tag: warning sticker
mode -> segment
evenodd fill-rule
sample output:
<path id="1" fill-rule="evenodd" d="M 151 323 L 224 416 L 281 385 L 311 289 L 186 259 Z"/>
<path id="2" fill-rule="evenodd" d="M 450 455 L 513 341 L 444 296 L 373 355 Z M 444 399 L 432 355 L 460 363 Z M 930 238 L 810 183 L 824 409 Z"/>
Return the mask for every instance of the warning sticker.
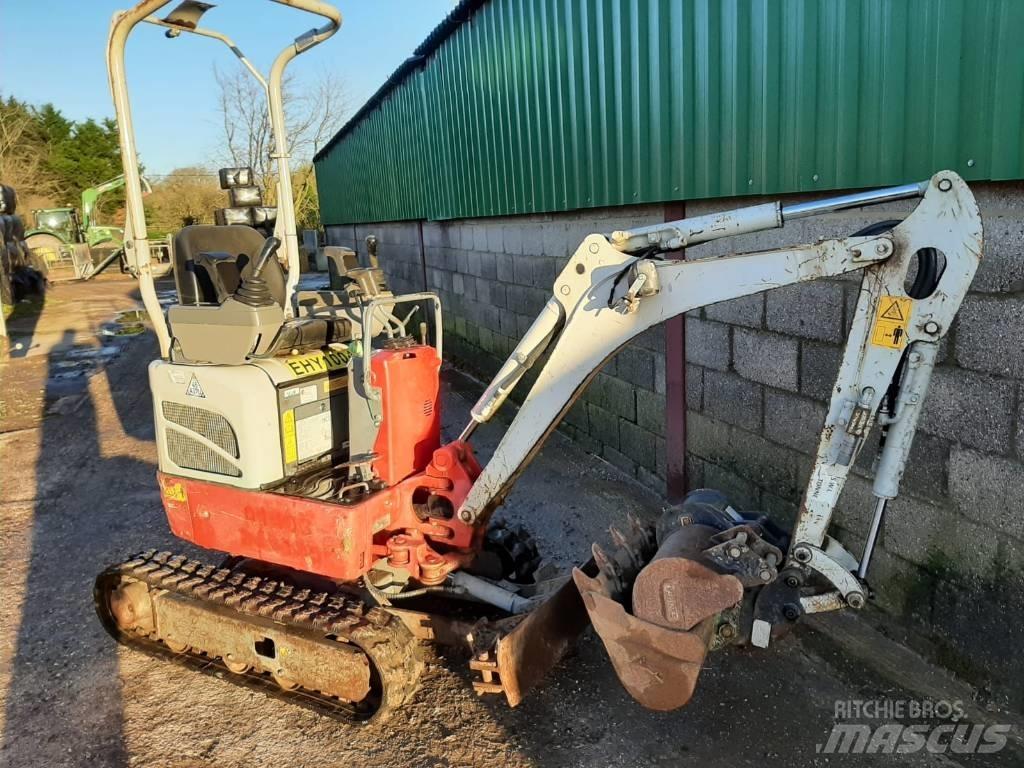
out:
<path id="1" fill-rule="evenodd" d="M 890 296 L 883 296 L 880 300 L 878 312 L 872 334 L 871 340 L 874 345 L 895 349 L 903 349 L 907 342 L 907 334 L 913 302 L 911 298 L 902 298 Z"/>
<path id="2" fill-rule="evenodd" d="M 298 452 L 296 434 L 295 415 L 294 410 L 286 410 L 282 416 L 282 435 L 284 450 L 285 464 L 293 464 L 297 462 Z"/>
<path id="3" fill-rule="evenodd" d="M 181 502 L 187 502 L 187 495 L 185 490 L 181 483 L 166 483 L 163 487 L 163 494 L 166 499 L 170 501 Z"/>
<path id="4" fill-rule="evenodd" d="M 201 398 L 205 398 L 205 394 L 196 376 L 193 374 L 185 393 L 189 396 Z"/>

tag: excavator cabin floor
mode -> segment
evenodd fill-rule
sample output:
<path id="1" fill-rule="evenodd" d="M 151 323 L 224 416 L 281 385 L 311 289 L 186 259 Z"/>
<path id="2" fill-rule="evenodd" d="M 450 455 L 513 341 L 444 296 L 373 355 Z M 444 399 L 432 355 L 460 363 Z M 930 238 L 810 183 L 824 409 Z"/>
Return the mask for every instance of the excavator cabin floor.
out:
<path id="1" fill-rule="evenodd" d="M 120 353 L 83 379 L 82 400 L 71 412 L 42 416 L 51 398 L 53 365 L 30 369 L 31 357 L 7 363 L 7 382 L 41 391 L 39 412 L 0 433 L 0 766 L 280 766 L 592 766 L 692 765 L 704 768 L 755 766 L 931 765 L 938 758 L 925 752 L 902 756 L 820 754 L 836 721 L 836 706 L 852 700 L 921 699 L 921 694 L 877 674 L 862 658 L 847 656 L 824 635 L 804 629 L 765 652 L 733 651 L 711 655 L 692 703 L 676 713 L 662 714 L 641 710 L 620 687 L 598 640 L 589 632 L 543 687 L 512 711 L 497 697 L 479 698 L 473 693 L 463 659 L 431 656 L 423 683 L 410 704 L 379 728 L 347 726 L 252 691 L 115 646 L 96 620 L 91 601 L 92 580 L 105 565 L 146 547 L 200 554 L 170 537 L 158 496 L 146 365 L 157 349 L 151 333 L 129 337 Z M 658 513 L 662 500 L 556 434 L 516 487 L 501 515 L 529 526 L 547 556 L 566 566 L 586 556 L 590 544 L 629 511 L 648 518 Z M 45 305 L 38 326 L 97 331 L 113 312 L 133 305 L 134 283 L 113 278 L 89 286 L 58 289 L 76 300 Z M 463 426 L 477 385 L 450 371 L 446 374 L 444 427 L 450 437 Z M 945 755 L 941 765 L 1021 765 L 1021 753 L 1013 742 L 996 755 Z M 483 459 L 495 448 L 502 426 L 488 425 L 473 438 Z M 55 365 L 61 355 L 50 352 L 45 358 Z"/>

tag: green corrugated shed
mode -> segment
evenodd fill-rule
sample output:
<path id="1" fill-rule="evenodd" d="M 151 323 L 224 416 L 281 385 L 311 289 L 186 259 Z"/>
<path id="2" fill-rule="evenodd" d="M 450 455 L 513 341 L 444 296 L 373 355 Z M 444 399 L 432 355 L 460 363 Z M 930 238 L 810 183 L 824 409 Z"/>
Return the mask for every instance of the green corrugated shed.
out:
<path id="1" fill-rule="evenodd" d="M 947 166 L 974 180 L 1024 179 L 1024 0 L 493 0 L 463 3 L 315 159 L 324 224 L 505 215 L 674 200 L 885 185 L 921 179 Z"/>

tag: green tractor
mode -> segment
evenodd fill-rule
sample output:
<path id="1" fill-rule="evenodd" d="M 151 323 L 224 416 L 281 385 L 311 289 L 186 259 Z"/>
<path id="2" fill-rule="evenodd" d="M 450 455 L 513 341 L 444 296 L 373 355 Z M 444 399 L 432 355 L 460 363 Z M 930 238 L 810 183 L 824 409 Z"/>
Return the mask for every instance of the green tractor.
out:
<path id="1" fill-rule="evenodd" d="M 81 214 L 74 207 L 64 207 L 33 210 L 34 228 L 26 233 L 26 244 L 34 254 L 36 265 L 44 266 L 49 279 L 72 278 L 86 278 L 97 273 L 122 255 L 124 232 L 122 228 L 97 224 L 94 220 L 97 201 L 103 194 L 124 187 L 124 175 L 120 176 L 84 190 L 81 197 Z M 149 182 L 142 177 L 143 195 L 152 191 Z"/>

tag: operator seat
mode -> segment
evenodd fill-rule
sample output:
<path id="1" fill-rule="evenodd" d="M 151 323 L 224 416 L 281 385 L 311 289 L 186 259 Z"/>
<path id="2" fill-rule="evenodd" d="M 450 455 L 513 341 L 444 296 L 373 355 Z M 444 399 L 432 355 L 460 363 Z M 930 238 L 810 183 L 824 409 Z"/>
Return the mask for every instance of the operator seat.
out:
<path id="1" fill-rule="evenodd" d="M 252 227 L 241 225 L 191 225 L 180 230 L 174 237 L 174 274 L 179 303 L 184 305 L 219 304 L 234 293 L 240 282 L 251 273 L 251 262 L 262 248 L 265 238 Z M 283 307 L 286 300 L 286 276 L 283 268 L 277 258 L 271 258 L 261 274 L 276 302 Z"/>

